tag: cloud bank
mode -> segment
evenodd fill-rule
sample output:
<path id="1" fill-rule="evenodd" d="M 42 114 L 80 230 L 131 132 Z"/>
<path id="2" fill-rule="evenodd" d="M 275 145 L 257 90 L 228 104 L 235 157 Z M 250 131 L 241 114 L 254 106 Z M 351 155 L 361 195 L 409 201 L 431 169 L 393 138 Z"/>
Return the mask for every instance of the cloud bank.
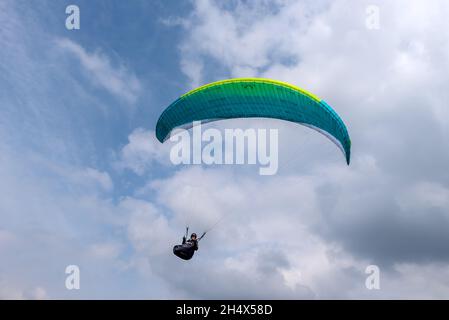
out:
<path id="1" fill-rule="evenodd" d="M 445 1 L 435 1 L 431 6 L 417 1 L 379 1 L 380 25 L 376 31 L 365 27 L 369 2 L 331 1 L 296 1 L 227 2 L 199 0 L 192 3 L 192 11 L 161 18 L 166 28 L 180 27 L 181 41 L 171 48 L 179 53 L 179 70 L 188 80 L 184 89 L 223 78 L 245 76 L 269 77 L 299 85 L 325 99 L 346 120 L 353 143 L 353 160 L 347 168 L 333 145 L 307 129 L 275 121 L 233 121 L 214 124 L 218 127 L 277 127 L 280 131 L 281 165 L 278 176 L 262 177 L 246 166 L 170 166 L 167 146 L 158 144 L 150 127 L 142 128 L 142 119 L 126 118 L 114 108 L 103 108 L 107 99 L 90 90 L 93 85 L 130 104 L 137 103 L 142 87 L 134 70 L 145 66 L 111 62 L 112 53 L 102 48 L 92 48 L 54 34 L 33 38 L 20 23 L 24 18 L 37 30 L 42 30 L 42 19 L 28 7 L 12 1 L 2 1 L 0 43 L 0 87 L 9 89 L 0 93 L 0 174 L 0 219 L 0 260 L 0 297 L 5 298 L 277 298 L 449 298 L 449 237 L 449 147 L 447 95 L 449 44 L 447 15 L 449 6 Z M 194 259 L 186 264 L 171 254 L 172 245 L 179 242 L 187 222 L 198 233 L 213 226 L 220 221 L 207 235 Z M 66 265 L 79 264 L 82 274 L 80 291 L 69 291 L 63 288 Z M 365 289 L 365 268 L 372 263 L 381 267 L 380 291 Z M 113 146 L 100 147 L 106 138 L 130 120 L 132 129 L 124 136 L 116 135 Z M 155 105 L 138 107 L 152 110 L 144 115 L 156 117 Z M 80 74 L 71 72 L 75 60 Z M 65 59 L 52 59 L 60 53 Z M 167 101 L 173 98 L 162 92 Z"/>

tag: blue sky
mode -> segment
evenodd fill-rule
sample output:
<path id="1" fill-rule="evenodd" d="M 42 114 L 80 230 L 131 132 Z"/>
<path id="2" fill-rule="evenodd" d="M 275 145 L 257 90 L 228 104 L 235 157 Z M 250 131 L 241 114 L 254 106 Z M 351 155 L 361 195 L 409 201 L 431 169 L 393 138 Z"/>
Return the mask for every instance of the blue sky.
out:
<path id="1" fill-rule="evenodd" d="M 448 93 L 449 39 L 447 16 L 449 7 L 445 1 L 435 1 L 430 7 L 418 1 L 377 1 L 381 21 L 377 30 L 366 27 L 368 1 L 282 1 L 278 0 L 250 1 L 5 1 L 0 2 L 0 261 L 0 298 L 323 298 L 448 298 L 449 175 L 447 170 L 449 131 Z M 244 76 L 273 78 L 303 87 L 325 99 L 347 123 L 353 142 L 352 166 L 346 166 L 339 151 L 324 138 L 308 129 L 273 120 L 234 120 L 208 126 L 278 128 L 280 133 L 280 171 L 274 177 L 261 177 L 252 166 L 172 166 L 168 159 L 168 145 L 158 144 L 153 133 L 158 116 L 172 101 L 193 87 L 217 80 Z M 187 264 L 172 255 L 171 246 L 180 240 L 187 216 L 198 232 L 218 217 L 232 213 L 208 235 L 196 257 Z M 381 268 L 381 291 L 365 289 L 365 267 L 374 263 Z M 75 264 L 81 268 L 81 290 L 65 289 L 65 266 Z M 65 29 L 65 8 L 71 4 L 80 6 L 81 30 Z"/>

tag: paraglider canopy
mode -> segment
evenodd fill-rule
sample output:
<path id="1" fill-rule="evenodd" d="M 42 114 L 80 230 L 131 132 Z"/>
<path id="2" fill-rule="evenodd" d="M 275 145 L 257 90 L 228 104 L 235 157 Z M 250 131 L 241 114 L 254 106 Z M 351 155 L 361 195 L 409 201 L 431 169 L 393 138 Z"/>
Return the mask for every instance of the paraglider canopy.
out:
<path id="1" fill-rule="evenodd" d="M 189 126 L 195 121 L 213 121 L 237 118 L 248 118 L 252 117 L 265 118 L 272 118 L 289 121 L 307 126 L 325 135 L 337 145 L 343 152 L 348 166 L 350 162 L 351 141 L 346 126 L 338 115 L 325 101 L 310 93 L 300 88 L 287 83 L 269 79 L 257 78 L 235 78 L 216 82 L 205 85 L 184 94 L 170 105 L 161 115 L 156 126 L 156 138 L 163 143 L 169 136 L 171 131 L 176 128 Z"/>

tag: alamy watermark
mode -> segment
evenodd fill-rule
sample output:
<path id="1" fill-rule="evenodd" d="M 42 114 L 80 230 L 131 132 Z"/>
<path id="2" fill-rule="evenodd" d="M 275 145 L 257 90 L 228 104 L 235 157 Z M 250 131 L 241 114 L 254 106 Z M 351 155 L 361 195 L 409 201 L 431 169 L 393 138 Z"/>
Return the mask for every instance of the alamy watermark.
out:
<path id="1" fill-rule="evenodd" d="M 229 165 L 234 164 L 243 165 L 241 164 L 259 165 L 259 175 L 273 175 L 277 173 L 278 167 L 278 129 L 272 129 L 225 129 L 224 132 L 224 137 L 221 130 L 210 128 L 202 131 L 201 121 L 195 121 L 193 124 L 192 135 L 189 130 L 181 129 L 177 129 L 170 137 L 170 141 L 175 142 L 170 151 L 170 159 L 172 163 L 176 165 L 183 164 Z"/>
<path id="2" fill-rule="evenodd" d="M 66 267 L 65 272 L 65 273 L 69 275 L 66 277 L 65 285 L 66 289 L 71 290 L 79 290 L 80 288 L 80 270 L 78 266 L 76 265 L 70 265 Z"/>
<path id="3" fill-rule="evenodd" d="M 379 290 L 380 288 L 380 270 L 378 266 L 376 265 L 370 265 L 366 267 L 365 272 L 365 273 L 369 275 L 366 279 L 365 281 L 365 285 L 368 290 Z"/>
<path id="4" fill-rule="evenodd" d="M 78 6 L 76 5 L 71 5 L 67 6 L 65 11 L 68 15 L 65 22 L 65 25 L 68 30 L 79 30 L 80 28 L 80 10 Z"/>
<path id="5" fill-rule="evenodd" d="M 367 29 L 372 30 L 379 30 L 380 28 L 380 10 L 379 6 L 375 5 L 370 5 L 366 7 L 366 12 L 367 16 L 365 21 L 365 25 Z"/>

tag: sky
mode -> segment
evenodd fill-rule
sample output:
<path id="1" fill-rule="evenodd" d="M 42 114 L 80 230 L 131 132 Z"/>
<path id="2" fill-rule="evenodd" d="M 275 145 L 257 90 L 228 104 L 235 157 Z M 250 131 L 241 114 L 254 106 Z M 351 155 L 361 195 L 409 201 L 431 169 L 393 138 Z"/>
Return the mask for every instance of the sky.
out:
<path id="1" fill-rule="evenodd" d="M 0 0 L 0 298 L 5 299 L 340 299 L 449 299 L 449 169 L 449 2 L 442 0 L 429 3 L 417 0 L 321 1 L 259 0 L 131 1 L 42 1 Z M 160 144 L 155 137 L 155 124 L 162 111 L 182 94 L 202 84 L 234 77 L 265 77 L 295 84 L 325 99 L 346 122 L 352 141 L 352 157 L 350 167 L 334 144 L 308 128 L 276 120 L 232 120 L 205 125 L 214 128 L 275 128 L 279 130 L 279 169 L 276 175 L 262 177 L 253 165 L 174 165 L 169 161 L 170 142 Z M 222 217 L 226 217 L 205 237 L 193 259 L 186 262 L 172 255 L 172 246 L 180 241 L 187 222 L 197 234 Z M 81 288 L 69 291 L 65 285 L 68 265 L 79 266 Z M 66 29 L 66 8 L 76 4 L 80 11 L 80 29 Z M 380 289 L 369 290 L 365 284 L 369 265 L 380 268 Z M 372 24 L 373 9 L 379 18 Z"/>

